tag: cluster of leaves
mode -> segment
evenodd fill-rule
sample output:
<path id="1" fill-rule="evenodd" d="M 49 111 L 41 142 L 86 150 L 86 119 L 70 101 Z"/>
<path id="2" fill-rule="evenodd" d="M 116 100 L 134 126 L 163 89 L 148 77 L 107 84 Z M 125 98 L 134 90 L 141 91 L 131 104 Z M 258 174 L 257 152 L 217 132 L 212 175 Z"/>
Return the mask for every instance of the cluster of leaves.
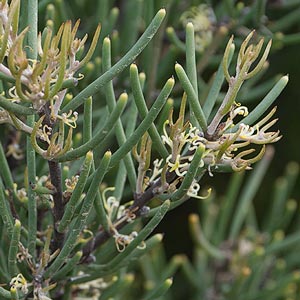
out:
<path id="1" fill-rule="evenodd" d="M 166 13 L 164 9 L 158 11 L 151 22 L 156 5 L 151 2 L 127 1 L 125 12 L 124 41 L 116 32 L 111 32 L 117 20 L 118 8 L 111 8 L 113 1 L 99 1 L 96 8 L 103 27 L 97 26 L 89 47 L 85 47 L 89 37 L 78 38 L 79 20 L 73 25 L 69 20 L 58 27 L 56 17 L 65 19 L 68 3 L 30 0 L 27 4 L 19 0 L 0 2 L 1 15 L 0 68 L 2 94 L 0 98 L 0 123 L 10 125 L 4 129 L 12 132 L 12 142 L 5 147 L 0 144 L 1 181 L 0 202 L 2 222 L 0 278 L 4 285 L 0 290 L 1 297 L 8 299 L 107 299 L 123 295 L 134 283 L 133 273 L 129 272 L 128 265 L 161 242 L 162 237 L 159 233 L 148 238 L 167 212 L 191 198 L 203 199 L 210 196 L 210 189 L 205 196 L 201 195 L 199 181 L 207 173 L 211 176 L 216 172 L 239 172 L 250 169 L 253 163 L 262 158 L 267 144 L 280 140 L 279 131 L 268 131 L 276 121 L 271 119 L 277 109 L 272 110 L 261 119 L 288 82 L 287 76 L 281 77 L 271 88 L 269 83 L 255 89 L 256 96 L 266 94 L 257 106 L 249 113 L 247 107 L 238 103 L 238 94 L 244 83 L 249 88 L 256 84 L 255 78 L 266 69 L 271 42 L 264 46 L 264 39 L 260 38 L 253 45 L 254 32 L 246 28 L 237 56 L 232 36 L 227 44 L 216 74 L 208 85 L 203 81 L 201 74 L 208 65 L 207 55 L 214 56 L 229 30 L 235 31 L 242 25 L 233 23 L 217 26 L 218 15 L 205 4 L 185 12 L 181 18 L 185 30 L 186 42 L 182 42 L 171 27 L 165 31 L 172 44 L 160 62 Z M 171 277 L 175 268 L 166 271 L 160 282 L 143 290 L 143 299 L 156 299 L 165 293 L 172 283 Z M 244 7 L 230 5 L 231 1 L 226 1 L 228 15 L 237 21 L 243 14 Z M 14 171 L 9 165 L 7 155 L 21 160 L 25 151 L 27 163 L 19 164 Z M 205 240 L 203 245 L 220 259 L 230 259 L 220 250 L 213 249 Z M 47 18 L 46 27 L 38 34 L 38 11 Z M 140 64 L 146 73 L 140 73 L 134 59 L 144 50 Z M 171 12 L 179 3 L 166 0 L 166 6 Z M 186 61 L 185 68 L 179 63 L 172 63 L 176 57 Z M 235 227 L 235 239 L 242 223 L 241 218 Z M 254 6 L 252 14 L 258 10 L 263 17 L 263 7 Z M 265 30 L 264 21 L 251 19 L 261 25 L 261 33 Z M 147 225 L 142 225 L 139 217 L 149 218 Z M 145 29 L 140 18 L 145 7 Z M 170 71 L 178 76 L 178 82 L 168 76 Z M 193 216 L 190 224 L 197 224 L 197 218 Z M 101 58 L 92 55 L 100 52 L 100 46 L 102 50 Z M 141 28 L 143 33 L 134 45 Z M 80 9 L 84 1 L 74 6 Z M 222 92 L 223 81 L 226 92 Z M 78 74 L 80 68 L 84 75 Z M 175 99 L 170 99 L 171 92 Z"/>

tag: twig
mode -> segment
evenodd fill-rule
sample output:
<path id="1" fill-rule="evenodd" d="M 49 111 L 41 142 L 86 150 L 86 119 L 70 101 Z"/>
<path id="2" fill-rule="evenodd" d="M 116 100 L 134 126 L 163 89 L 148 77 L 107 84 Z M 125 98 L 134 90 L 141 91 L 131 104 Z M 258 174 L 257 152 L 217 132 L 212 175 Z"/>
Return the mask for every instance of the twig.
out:
<path id="1" fill-rule="evenodd" d="M 53 161 L 48 161 L 48 165 L 49 169 L 51 183 L 53 186 L 55 192 L 53 194 L 53 200 L 54 206 L 52 211 L 54 219 L 54 235 L 50 248 L 52 253 L 58 249 L 61 249 L 64 239 L 64 233 L 57 232 L 57 226 L 59 222 L 62 218 L 64 213 L 64 206 L 62 186 L 62 177 L 61 172 L 60 163 Z M 41 115 L 46 115 L 43 121 L 43 125 L 47 125 L 48 127 L 53 129 L 55 125 L 53 121 L 50 116 L 50 111 L 49 104 L 46 103 L 42 109 Z M 53 131 L 51 130 L 51 136 Z"/>
<path id="2" fill-rule="evenodd" d="M 162 182 L 160 178 L 155 182 L 151 185 L 145 192 L 135 199 L 134 203 L 127 209 L 134 213 L 136 217 L 143 215 L 144 209 L 147 203 L 149 203 L 157 194 L 157 188 L 161 186 Z M 83 253 L 81 263 L 90 263 L 90 254 L 96 249 L 107 241 L 111 237 L 110 233 L 105 231 L 102 227 L 97 235 L 87 243 L 83 249 Z M 166 182 L 171 183 L 176 177 L 176 172 L 166 172 Z M 118 230 L 122 228 L 127 224 L 128 224 L 126 220 L 120 221 L 122 217 L 120 219 L 116 220 L 115 224 L 118 224 L 114 227 Z"/>
<path id="3" fill-rule="evenodd" d="M 53 252 L 57 249 L 61 248 L 63 244 L 64 237 L 64 233 L 59 233 L 56 228 L 58 223 L 61 219 L 63 217 L 64 209 L 63 197 L 62 188 L 61 168 L 58 162 L 50 161 L 48 161 L 51 182 L 52 184 L 55 188 L 55 193 L 53 194 L 54 208 L 53 206 L 54 225 L 55 223 L 54 230 L 54 237 L 51 243 L 50 247 Z"/>

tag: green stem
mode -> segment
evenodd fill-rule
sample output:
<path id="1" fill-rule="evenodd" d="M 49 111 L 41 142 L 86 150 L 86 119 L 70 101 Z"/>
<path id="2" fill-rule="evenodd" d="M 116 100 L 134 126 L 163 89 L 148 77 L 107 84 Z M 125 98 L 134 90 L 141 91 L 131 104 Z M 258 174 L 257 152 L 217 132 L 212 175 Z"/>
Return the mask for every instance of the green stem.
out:
<path id="1" fill-rule="evenodd" d="M 115 191 L 114 189 L 113 196 L 119 201 L 121 201 L 123 194 L 124 189 L 126 180 L 126 169 L 124 164 L 121 160 L 121 162 L 119 166 L 118 174 L 117 174 L 114 186 L 115 186 Z M 131 101 L 129 111 L 128 109 L 128 114 L 131 116 L 132 120 L 131 122 L 127 122 L 125 130 L 126 138 L 130 137 L 134 131 L 136 124 L 138 112 L 135 104 L 134 101 Z M 116 213 L 117 215 L 117 210 Z"/>
<path id="2" fill-rule="evenodd" d="M 125 68 L 131 64 L 147 45 L 153 37 L 157 31 L 161 24 L 165 16 L 166 12 L 164 9 L 161 9 L 156 15 L 153 20 L 144 33 L 137 42 L 127 53 L 122 59 L 106 72 L 93 82 L 76 96 L 74 99 L 63 108 L 63 112 L 67 112 L 70 110 L 74 111 L 77 107 L 81 105 L 87 98 L 93 95 L 101 89 L 101 88 L 118 74 L 122 72 Z"/>
<path id="3" fill-rule="evenodd" d="M 59 17 L 60 22 L 64 22 L 68 20 L 69 19 L 71 19 L 70 16 L 68 16 L 67 12 L 71 10 L 67 10 L 65 6 L 67 4 L 62 0 L 55 0 L 54 2 L 56 6 L 56 12 Z"/>
<path id="4" fill-rule="evenodd" d="M 293 283 L 297 284 L 298 286 L 300 277 L 298 271 L 294 271 L 289 274 L 287 274 L 283 276 L 276 281 L 276 285 L 271 289 L 260 289 L 257 291 L 250 293 L 244 293 L 243 298 L 243 300 L 251 300 L 272 299 L 282 299 L 283 296 L 287 290 L 288 286 Z"/>
<path id="5" fill-rule="evenodd" d="M 93 122 L 93 114 L 92 97 L 90 97 L 85 101 L 84 106 L 84 111 L 83 134 L 83 143 L 86 143 L 92 140 Z M 71 222 L 71 217 L 72 217 L 77 205 L 81 195 L 82 190 L 81 192 L 78 191 L 78 198 L 72 200 L 73 194 L 74 196 L 75 191 L 74 191 L 66 209 L 68 210 L 68 206 L 72 203 L 71 200 L 73 201 L 73 205 L 69 207 L 72 209 L 71 215 L 68 216 L 66 220 L 70 220 Z M 79 182 L 82 177 L 82 183 L 83 183 L 83 176 L 85 177 L 84 182 L 84 184 L 82 185 L 82 189 L 84 188 L 88 174 L 95 171 L 95 166 L 94 159 L 92 158 L 88 173 L 84 173 L 82 172 L 86 169 L 85 168 L 84 166 L 83 169 L 80 175 Z M 101 210 L 99 206 L 100 206 L 101 196 L 99 191 L 97 191 L 96 196 L 94 203 L 95 209 L 99 217 L 101 214 Z M 96 152 L 94 148 L 94 157 L 96 153 Z M 75 189 L 76 191 L 77 185 L 80 183 L 78 182 Z M 62 230 L 58 227 L 58 231 Z"/>
<path id="6" fill-rule="evenodd" d="M 36 176 L 36 169 L 35 152 L 32 145 L 29 137 L 27 137 L 27 149 L 26 153 L 28 172 L 28 182 L 30 183 L 27 190 L 28 200 L 28 251 L 31 256 L 35 259 L 36 244 L 37 222 L 37 208 L 36 204 L 35 193 L 32 189 L 31 184 L 35 184 Z M 27 57 L 34 60 L 37 59 L 38 49 L 38 0 L 28 0 L 27 13 L 27 22 L 29 29 L 27 36 Z M 35 120 L 34 114 L 27 117 L 27 126 L 33 127 Z"/>
<path id="7" fill-rule="evenodd" d="M 156 127 L 159 133 L 161 134 L 163 133 L 163 129 L 164 123 L 168 118 L 170 114 L 170 112 L 174 105 L 174 100 L 171 98 L 169 98 L 163 108 L 160 114 L 156 123 L 157 124 Z"/>
<path id="8" fill-rule="evenodd" d="M 251 125 L 260 118 L 265 111 L 270 107 L 280 94 L 287 84 L 288 82 L 288 76 L 283 76 L 276 84 L 272 89 L 263 99 L 247 117 L 243 118 L 243 120 L 236 124 L 231 130 L 232 132 L 236 131 L 241 123 L 248 124 L 246 125 Z"/>
<path id="9" fill-rule="evenodd" d="M 102 142 L 105 137 L 110 133 L 114 126 L 124 109 L 127 102 L 127 94 L 122 93 L 120 97 L 115 108 L 107 119 L 102 128 L 97 132 L 93 138 L 84 144 L 77 148 L 68 152 L 62 156 L 58 158 L 58 162 L 70 161 L 80 157 L 84 155 L 89 151 L 94 149 L 98 144 Z"/>
<path id="10" fill-rule="evenodd" d="M 161 234 L 155 234 L 145 241 L 145 248 L 141 249 L 136 248 L 128 257 L 128 261 L 124 261 L 124 266 L 126 266 L 130 264 L 130 262 L 132 262 L 136 261 L 151 250 L 152 249 L 159 246 L 158 245 L 162 243 L 163 235 Z"/>
<path id="11" fill-rule="evenodd" d="M 268 232 L 272 232 L 281 227 L 283 219 L 282 211 L 283 213 L 287 200 L 289 198 L 298 177 L 299 169 L 298 164 L 292 162 L 287 165 L 284 177 L 281 177 L 276 180 L 273 190 L 274 191 L 272 199 L 272 204 L 270 209 L 269 214 L 264 223 L 263 226 Z"/>
<path id="12" fill-rule="evenodd" d="M 84 111 L 83 118 L 84 116 L 83 129 L 83 144 L 84 144 L 90 141 L 92 137 L 92 115 L 93 117 L 92 111 L 92 97 L 90 97 L 85 101 L 84 106 Z"/>
<path id="13" fill-rule="evenodd" d="M 101 2 L 97 2 L 96 13 L 97 19 L 98 17 L 99 22 L 103 23 L 105 20 L 109 12 L 109 0 L 102 0 Z"/>
<path id="14" fill-rule="evenodd" d="M 4 225 L 5 226 L 9 236 L 11 236 L 13 232 L 13 226 L 14 228 L 13 222 L 13 218 L 9 207 L 8 202 L 5 197 L 3 189 L 0 188 L 0 208 L 2 221 Z"/>
<path id="15" fill-rule="evenodd" d="M 175 66 L 175 70 L 178 77 L 187 95 L 190 102 L 189 103 L 194 113 L 196 119 L 203 131 L 206 131 L 207 127 L 207 121 L 200 105 L 198 97 L 189 79 L 182 66 L 181 65 L 177 63 Z M 195 123 L 194 126 L 196 125 Z"/>
<path id="16" fill-rule="evenodd" d="M 198 99 L 199 97 L 198 93 L 197 72 L 196 58 L 195 51 L 195 46 L 194 27 L 193 25 L 190 21 L 186 26 L 186 72 L 191 84 L 192 84 L 194 90 L 197 97 Z M 195 116 L 192 108 L 190 111 L 190 116 L 191 122 L 192 124 L 196 124 Z M 188 103 L 192 102 L 190 101 L 192 100 L 188 99 Z"/>
<path id="17" fill-rule="evenodd" d="M 34 109 L 27 107 L 22 106 L 22 105 L 11 102 L 1 95 L 0 96 L 0 106 L 4 108 L 6 110 L 13 113 L 23 115 L 32 115 L 36 113 L 36 112 Z"/>
<path id="18" fill-rule="evenodd" d="M 145 295 L 143 299 L 146 300 L 155 300 L 159 298 L 160 297 L 164 296 L 166 293 L 170 288 L 172 286 L 173 280 L 172 278 L 168 278 L 161 284 L 156 286 L 155 288 Z"/>
<path id="19" fill-rule="evenodd" d="M 246 87 L 244 84 L 244 88 L 241 91 L 241 96 L 240 94 L 241 99 L 243 99 L 242 103 L 244 105 L 251 102 L 252 101 L 257 101 L 257 99 L 259 99 L 263 97 L 271 90 L 275 83 L 276 83 L 277 79 L 273 77 L 274 78 L 272 78 L 254 86 L 250 85 Z M 255 78 L 259 76 L 254 77 Z"/>
<path id="20" fill-rule="evenodd" d="M 182 270 L 183 274 L 186 278 L 188 282 L 194 289 L 198 289 L 199 287 L 198 274 L 195 269 L 191 262 L 187 258 L 183 260 L 182 266 Z"/>
<path id="21" fill-rule="evenodd" d="M 202 248 L 211 256 L 216 259 L 225 259 L 226 257 L 225 253 L 224 253 L 220 250 L 211 244 L 205 237 L 201 227 L 198 215 L 194 214 L 190 215 L 189 220 L 191 234 L 194 240 L 197 247 Z"/>
<path id="22" fill-rule="evenodd" d="M 58 281 L 64 279 L 67 275 L 70 272 L 74 269 L 79 262 L 82 256 L 82 251 L 78 251 L 72 258 L 68 260 L 64 266 L 59 271 L 54 274 L 53 279 L 54 281 Z"/>
<path id="23" fill-rule="evenodd" d="M 161 221 L 167 212 L 169 208 L 170 204 L 170 201 L 166 200 L 161 206 L 158 212 L 157 213 L 147 224 L 140 232 L 136 238 L 129 244 L 123 252 L 119 254 L 108 263 L 104 268 L 106 270 L 110 270 L 115 268 L 133 251 L 147 238 Z M 101 270 L 102 266 L 100 266 Z"/>
<path id="24" fill-rule="evenodd" d="M 228 190 L 222 202 L 222 204 L 220 210 L 219 220 L 217 228 L 218 228 L 214 236 L 214 239 L 217 245 L 227 238 L 225 238 L 226 230 L 228 229 L 228 225 L 230 222 L 232 214 L 238 193 L 244 177 L 244 172 L 235 172 L 231 177 Z"/>
<path id="25" fill-rule="evenodd" d="M 32 59 L 36 59 L 37 58 L 38 48 L 37 46 L 38 42 L 37 37 L 38 39 L 38 0 L 28 0 L 28 22 L 29 30 L 27 35 L 27 39 L 28 47 L 26 47 L 27 51 L 28 58 Z"/>
<path id="26" fill-rule="evenodd" d="M 132 153 L 127 153 L 124 157 L 124 162 L 126 169 L 128 178 L 130 185 L 133 190 L 135 189 L 137 177 L 136 176 L 135 168 L 131 154 Z M 102 62 L 104 72 L 108 71 L 111 67 L 111 44 L 109 38 L 105 38 L 103 42 L 103 49 L 102 56 L 103 64 Z M 116 101 L 115 97 L 113 84 L 110 80 L 105 86 L 106 102 L 109 110 L 111 113 L 116 105 Z M 120 148 L 126 141 L 126 137 L 120 117 L 117 121 L 115 129 L 115 134 Z"/>
<path id="27" fill-rule="evenodd" d="M 300 236 L 299 232 L 297 232 L 287 236 L 287 237 L 280 241 L 277 241 L 270 244 L 270 245 L 266 247 L 265 251 L 265 255 L 273 255 L 279 252 L 283 252 L 288 250 L 292 248 L 294 249 L 300 245 Z"/>
<path id="28" fill-rule="evenodd" d="M 191 163 L 187 172 L 185 175 L 183 180 L 180 186 L 176 192 L 170 198 L 172 202 L 180 200 L 180 199 L 186 195 L 196 175 L 199 168 L 202 157 L 205 150 L 204 146 L 199 146 L 195 153 Z"/>
<path id="29" fill-rule="evenodd" d="M 6 186 L 6 187 L 10 189 L 10 192 L 13 192 L 14 188 L 14 184 L 11 172 L 5 155 L 3 147 L 1 141 L 0 143 L 0 159 L 1 173 L 1 177 L 3 180 Z"/>
<path id="30" fill-rule="evenodd" d="M 182 265 L 185 259 L 185 256 L 183 255 L 177 254 L 179 255 L 174 255 L 170 261 L 165 267 L 162 271 L 161 275 L 160 276 L 161 279 L 166 279 L 172 277 L 180 266 Z"/>
<path id="31" fill-rule="evenodd" d="M 70 199 L 65 207 L 65 211 L 63 216 L 60 222 L 59 223 L 57 230 L 58 232 L 63 233 L 64 231 L 71 222 L 75 211 L 83 192 L 86 182 L 88 176 L 90 171 L 93 160 L 93 154 L 91 151 L 86 154 L 86 158 L 83 164 L 83 165 L 78 181 Z"/>
<path id="32" fill-rule="evenodd" d="M 159 210 L 155 215 L 139 233 L 137 237 L 133 239 L 133 241 L 126 247 L 124 251 L 120 253 L 116 256 L 108 263 L 104 265 L 93 265 L 90 267 L 97 271 L 89 276 L 89 277 L 77 280 L 76 279 L 76 283 L 80 283 L 92 280 L 99 277 L 100 275 L 109 274 L 115 272 L 123 261 L 128 258 L 131 253 L 147 238 L 161 221 L 167 212 L 169 208 L 170 204 L 170 200 L 166 200 L 161 206 Z"/>
<path id="33" fill-rule="evenodd" d="M 280 19 L 279 19 L 275 22 L 274 22 L 267 28 L 270 30 L 274 33 L 281 31 L 283 31 L 288 28 L 292 26 L 294 24 L 299 21 L 300 8 L 298 6 L 298 8 L 293 10 Z"/>
<path id="34" fill-rule="evenodd" d="M 105 154 L 99 166 L 93 175 L 93 179 L 91 184 L 86 195 L 79 213 L 75 221 L 69 231 L 69 234 L 65 242 L 63 247 L 58 255 L 55 260 L 46 271 L 44 275 L 45 278 L 48 278 L 57 272 L 62 265 L 63 265 L 73 249 L 75 247 L 77 238 L 84 227 L 86 223 L 87 219 L 90 214 L 97 191 L 108 169 L 109 164 L 111 156 L 111 152 L 107 151 Z M 99 221 L 100 223 L 104 222 L 104 219 Z"/>
<path id="35" fill-rule="evenodd" d="M 286 193 L 287 189 L 288 183 L 287 179 L 281 177 L 276 180 L 273 188 L 273 192 L 272 203 L 270 209 L 268 213 L 269 215 L 265 218 L 264 223 L 264 229 L 271 233 L 275 230 L 280 228 L 281 229 L 280 225 L 280 221 L 281 221 L 283 216 L 282 214 L 284 210 L 285 205 L 288 198 L 288 194 Z"/>
<path id="36" fill-rule="evenodd" d="M 263 21 L 263 17 L 265 17 L 266 13 L 266 8 L 267 0 L 260 0 L 256 1 L 256 4 L 254 4 L 255 13 L 254 14 L 255 19 L 254 20 L 256 24 L 257 27 L 261 26 L 261 24 Z"/>
<path id="37" fill-rule="evenodd" d="M 135 278 L 134 278 L 133 274 L 123 272 L 121 269 L 118 273 L 121 275 L 117 276 L 118 280 L 112 284 L 102 292 L 101 293 L 100 300 L 110 300 L 115 298 L 115 295 L 120 294 L 126 294 L 126 290 L 130 288 L 131 288 L 132 285 Z"/>
<path id="38" fill-rule="evenodd" d="M 142 119 L 146 118 L 149 112 L 147 108 L 139 78 L 137 65 L 133 64 L 130 67 L 130 78 L 132 90 L 135 102 Z M 154 124 L 151 124 L 149 130 L 149 134 L 155 147 L 155 148 L 164 159 L 169 155 L 169 154 L 165 146 L 162 142 L 161 138 Z"/>
<path id="39" fill-rule="evenodd" d="M 157 83 L 158 68 L 161 58 L 162 49 L 164 45 L 163 37 L 164 38 L 166 23 L 167 25 L 169 15 L 167 15 L 154 38 L 149 46 L 146 50 L 143 59 L 148 63 L 144 64 L 147 78 L 147 84 L 145 87 L 145 91 L 147 103 L 152 103 L 153 97 L 153 91 L 155 91 Z M 160 1 L 160 5 L 166 9 L 166 11 L 170 11 L 170 8 L 172 4 L 173 0 Z M 155 11 L 155 4 L 151 5 Z"/>
<path id="40" fill-rule="evenodd" d="M 129 50 L 132 46 L 136 40 L 138 36 L 140 24 L 140 20 L 143 9 L 143 0 L 128 0 L 124 6 L 124 8 L 122 17 L 123 21 L 123 25 L 121 28 L 121 32 L 120 36 L 121 36 L 124 42 L 121 45 L 121 49 L 122 53 L 123 53 Z"/>
<path id="41" fill-rule="evenodd" d="M 9 299 L 14 300 L 19 300 L 19 296 L 16 288 L 12 287 L 10 289 L 10 296 L 11 298 Z"/>
<path id="42" fill-rule="evenodd" d="M 241 193 L 240 199 L 233 218 L 230 230 L 229 237 L 230 239 L 235 240 L 237 237 L 240 231 L 244 221 L 248 213 L 249 208 L 252 201 L 262 181 L 263 176 L 265 175 L 268 167 L 271 161 L 273 151 L 269 148 L 266 152 L 265 156 L 263 158 L 259 163 L 251 174 L 248 180 L 245 184 L 243 189 Z"/>
<path id="43" fill-rule="evenodd" d="M 207 120 L 210 115 L 213 108 L 216 102 L 224 81 L 224 73 L 222 64 L 220 64 L 212 85 L 210 89 L 207 97 L 203 106 L 203 111 L 206 118 Z M 234 47 L 233 46 L 230 50 L 228 58 L 228 64 L 229 66 L 232 59 L 234 51 Z"/>
<path id="44" fill-rule="evenodd" d="M 297 208 L 297 201 L 294 199 L 289 199 L 285 204 L 284 213 L 278 227 L 282 230 L 286 230 L 291 223 L 292 220 L 295 215 L 295 212 Z"/>
<path id="45" fill-rule="evenodd" d="M 11 293 L 7 290 L 1 287 L 0 288 L 0 296 L 6 299 L 11 299 Z"/>
<path id="46" fill-rule="evenodd" d="M 10 243 L 9 251 L 8 256 L 8 270 L 10 274 L 11 277 L 13 277 L 17 275 L 18 274 L 17 261 L 17 254 L 19 250 L 19 245 L 21 228 L 21 224 L 19 220 L 17 219 L 16 218 L 15 223 L 13 230 L 12 237 Z"/>
<path id="47" fill-rule="evenodd" d="M 27 137 L 27 146 L 26 157 L 27 155 L 28 181 L 30 183 L 27 190 L 28 202 L 28 250 L 32 257 L 35 257 L 36 240 L 37 226 L 37 205 L 35 197 L 36 193 L 34 191 L 32 187 L 34 186 L 36 179 L 36 166 L 35 151 L 31 144 L 30 137 Z M 35 123 L 35 119 L 34 115 L 32 115 L 27 117 L 27 124 L 32 127 Z"/>
<path id="48" fill-rule="evenodd" d="M 111 34 L 113 30 L 116 26 L 120 12 L 118 8 L 117 7 L 113 7 L 110 11 L 109 13 L 102 22 L 100 21 L 103 26 L 101 32 L 100 39 L 99 37 L 100 43 L 103 39 L 103 38 Z M 102 1 L 100 5 L 102 8 Z M 97 53 L 97 48 L 95 52 Z"/>
<path id="49" fill-rule="evenodd" d="M 194 31 L 194 27 L 192 23 L 188 23 L 186 26 L 186 72 L 189 79 L 192 85 L 197 96 L 198 98 L 198 93 L 197 74 L 196 58 L 195 51 L 195 42 Z"/>
<path id="50" fill-rule="evenodd" d="M 170 78 L 166 83 L 161 92 L 152 106 L 148 114 L 138 127 L 133 133 L 126 141 L 112 156 L 111 163 L 111 167 L 115 166 L 138 142 L 143 135 L 149 128 L 156 118 L 165 103 L 171 92 L 173 88 L 174 84 L 174 79 Z"/>
<path id="51" fill-rule="evenodd" d="M 169 40 L 176 48 L 183 52 L 185 52 L 186 51 L 186 47 L 184 43 L 179 39 L 175 32 L 174 28 L 173 27 L 169 27 L 166 29 L 166 33 Z"/>

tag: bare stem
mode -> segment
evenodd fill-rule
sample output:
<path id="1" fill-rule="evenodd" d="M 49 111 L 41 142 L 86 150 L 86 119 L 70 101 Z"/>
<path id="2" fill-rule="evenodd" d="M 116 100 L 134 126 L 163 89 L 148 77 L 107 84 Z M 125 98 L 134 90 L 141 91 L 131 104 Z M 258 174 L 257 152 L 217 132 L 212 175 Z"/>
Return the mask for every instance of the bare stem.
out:
<path id="1" fill-rule="evenodd" d="M 61 170 L 60 166 L 58 162 L 50 161 L 48 161 L 51 182 L 52 184 L 55 188 L 55 192 L 53 195 L 54 206 L 53 209 L 54 225 L 55 223 L 54 230 L 54 237 L 51 243 L 51 249 L 53 252 L 57 249 L 61 249 L 64 239 L 64 235 L 63 233 L 59 233 L 56 229 L 58 222 L 62 219 L 64 211 L 63 195 L 62 190 L 62 183 Z"/>
<path id="2" fill-rule="evenodd" d="M 54 206 L 52 211 L 54 220 L 54 236 L 50 246 L 52 253 L 58 249 L 61 249 L 63 244 L 64 238 L 64 233 L 59 233 L 57 230 L 57 225 L 62 218 L 64 213 L 64 206 L 62 186 L 62 176 L 60 164 L 59 162 L 49 160 L 48 163 L 49 170 L 51 183 L 54 189 L 53 200 Z M 42 111 L 46 115 L 43 121 L 43 125 L 46 125 L 53 129 L 55 125 L 52 121 L 50 116 L 51 112 L 48 104 L 46 103 L 43 107 Z"/>

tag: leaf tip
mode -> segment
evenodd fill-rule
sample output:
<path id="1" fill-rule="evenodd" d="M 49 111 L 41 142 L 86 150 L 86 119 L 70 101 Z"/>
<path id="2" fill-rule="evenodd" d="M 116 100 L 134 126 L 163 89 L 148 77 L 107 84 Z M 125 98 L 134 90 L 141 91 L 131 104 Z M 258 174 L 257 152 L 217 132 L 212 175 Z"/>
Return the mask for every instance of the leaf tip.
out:
<path id="1" fill-rule="evenodd" d="M 172 285 L 173 281 L 173 278 L 169 278 L 165 280 L 165 283 L 168 287 Z"/>
<path id="2" fill-rule="evenodd" d="M 176 71 L 182 68 L 180 64 L 179 63 L 175 63 L 175 69 Z"/>
<path id="3" fill-rule="evenodd" d="M 160 242 L 163 240 L 163 234 L 159 233 L 154 236 L 157 241 Z"/>
<path id="4" fill-rule="evenodd" d="M 21 227 L 21 223 L 19 219 L 15 219 L 15 227 Z"/>
<path id="5" fill-rule="evenodd" d="M 188 22 L 186 26 L 186 30 L 194 30 L 194 26 L 192 22 Z"/>
<path id="6" fill-rule="evenodd" d="M 118 16 L 120 11 L 119 12 L 119 8 L 118 7 L 114 7 L 113 9 L 112 7 L 111 14 L 117 16 Z"/>
<path id="7" fill-rule="evenodd" d="M 141 81 L 145 81 L 146 77 L 146 74 L 143 72 L 142 71 L 139 75 L 140 82 Z"/>
<path id="8" fill-rule="evenodd" d="M 138 70 L 137 65 L 134 63 L 133 62 L 130 66 L 130 71 L 133 72 L 137 72 Z"/>
<path id="9" fill-rule="evenodd" d="M 174 86 L 175 82 L 174 78 L 172 77 L 173 78 L 169 78 L 167 82 L 168 85 L 173 86 Z"/>
<path id="10" fill-rule="evenodd" d="M 189 215 L 189 221 L 191 224 L 195 224 L 199 223 L 199 216 L 196 214 L 193 214 Z"/>
<path id="11" fill-rule="evenodd" d="M 166 9 L 163 8 L 159 10 L 157 14 L 159 16 L 162 18 L 164 18 L 166 14 Z"/>
<path id="12" fill-rule="evenodd" d="M 105 152 L 104 157 L 108 159 L 110 159 L 112 155 L 112 152 L 109 150 Z"/>
<path id="13" fill-rule="evenodd" d="M 127 102 L 128 98 L 128 94 L 125 92 L 124 92 L 120 95 L 119 100 L 119 101 L 126 102 Z"/>
<path id="14" fill-rule="evenodd" d="M 286 75 L 281 78 L 281 80 L 287 84 L 289 80 L 289 74 Z"/>
<path id="15" fill-rule="evenodd" d="M 110 46 L 111 42 L 109 37 L 108 36 L 104 38 L 103 42 L 103 46 Z"/>
<path id="16" fill-rule="evenodd" d="M 88 151 L 86 155 L 86 158 L 90 160 L 94 159 L 93 158 L 93 152 L 92 151 Z"/>
<path id="17" fill-rule="evenodd" d="M 169 26 L 169 28 L 168 26 L 166 30 L 167 34 L 170 34 L 174 32 L 174 31 L 173 27 Z"/>

